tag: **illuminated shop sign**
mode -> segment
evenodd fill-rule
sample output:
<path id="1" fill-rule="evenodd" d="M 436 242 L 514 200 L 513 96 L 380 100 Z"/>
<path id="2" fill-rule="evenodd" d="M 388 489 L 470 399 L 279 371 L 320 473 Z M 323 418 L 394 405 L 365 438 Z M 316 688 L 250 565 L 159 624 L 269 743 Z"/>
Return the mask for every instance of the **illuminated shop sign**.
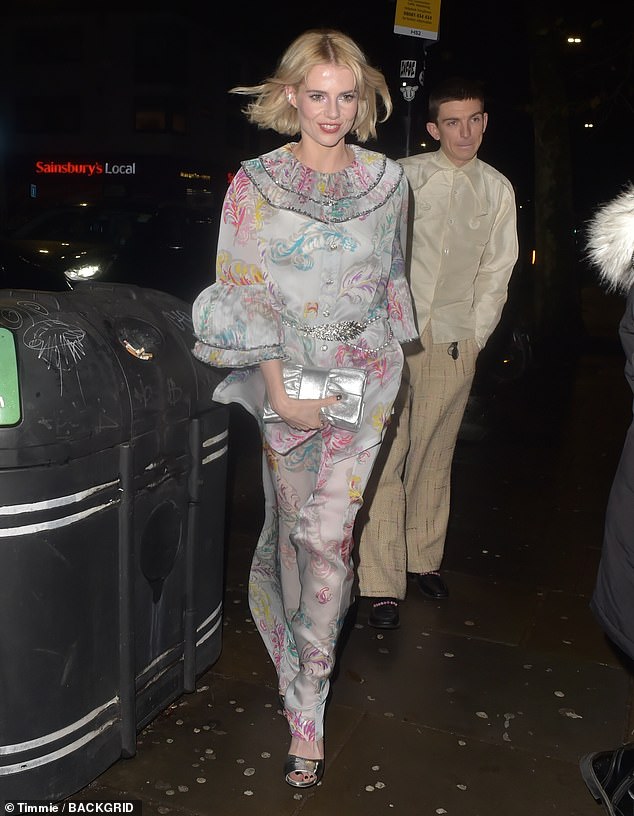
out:
<path id="1" fill-rule="evenodd" d="M 109 175 L 113 176 L 132 175 L 136 175 L 136 162 L 128 163 L 124 163 L 102 162 L 98 161 L 92 162 L 75 162 L 71 161 L 61 162 L 53 162 L 37 161 L 35 164 L 35 172 L 38 174 L 49 175 L 74 175 L 90 177 L 100 175 Z"/>
<path id="2" fill-rule="evenodd" d="M 191 180 L 197 180 L 210 181 L 212 177 L 208 174 L 191 171 L 184 170 L 179 172 L 180 178 Z"/>

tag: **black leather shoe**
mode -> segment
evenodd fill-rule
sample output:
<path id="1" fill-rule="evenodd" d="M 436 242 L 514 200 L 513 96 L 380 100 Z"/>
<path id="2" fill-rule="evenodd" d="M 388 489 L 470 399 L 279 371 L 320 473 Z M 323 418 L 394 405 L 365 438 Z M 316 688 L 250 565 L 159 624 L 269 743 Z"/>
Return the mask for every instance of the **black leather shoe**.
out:
<path id="1" fill-rule="evenodd" d="M 417 583 L 422 593 L 428 597 L 435 599 L 443 599 L 449 597 L 449 592 L 448 588 L 438 572 L 428 572 L 417 575 Z"/>
<path id="2" fill-rule="evenodd" d="M 384 629 L 395 629 L 399 627 L 399 601 L 394 598 L 374 598 L 371 603 L 371 608 L 368 620 L 369 625 L 375 628 Z"/>
<path id="3" fill-rule="evenodd" d="M 589 790 L 596 800 L 604 804 L 610 816 L 632 816 L 634 812 L 634 743 L 629 743 L 613 751 L 590 753 L 581 758 L 579 765 L 582 776 Z"/>

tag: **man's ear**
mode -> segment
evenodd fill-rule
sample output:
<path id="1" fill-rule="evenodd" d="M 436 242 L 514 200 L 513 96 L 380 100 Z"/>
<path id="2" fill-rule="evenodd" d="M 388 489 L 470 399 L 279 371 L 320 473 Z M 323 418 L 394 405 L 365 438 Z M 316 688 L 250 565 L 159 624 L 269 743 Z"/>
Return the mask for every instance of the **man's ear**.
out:
<path id="1" fill-rule="evenodd" d="M 438 128 L 435 122 L 427 122 L 426 127 L 428 132 L 436 141 L 440 141 L 440 133 Z"/>
<path id="2" fill-rule="evenodd" d="M 484 112 L 483 115 L 483 127 L 482 132 L 484 133 L 486 129 L 488 122 L 488 113 Z"/>

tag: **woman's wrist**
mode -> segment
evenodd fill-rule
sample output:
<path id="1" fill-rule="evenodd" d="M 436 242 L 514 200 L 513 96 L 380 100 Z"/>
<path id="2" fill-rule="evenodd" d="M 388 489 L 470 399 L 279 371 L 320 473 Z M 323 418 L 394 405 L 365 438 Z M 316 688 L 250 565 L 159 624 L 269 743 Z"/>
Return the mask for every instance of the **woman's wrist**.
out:
<path id="1" fill-rule="evenodd" d="M 275 390 L 272 394 L 268 394 L 268 400 L 273 410 L 279 415 L 285 414 L 290 405 L 290 398 L 286 392 L 283 390 L 280 392 Z"/>

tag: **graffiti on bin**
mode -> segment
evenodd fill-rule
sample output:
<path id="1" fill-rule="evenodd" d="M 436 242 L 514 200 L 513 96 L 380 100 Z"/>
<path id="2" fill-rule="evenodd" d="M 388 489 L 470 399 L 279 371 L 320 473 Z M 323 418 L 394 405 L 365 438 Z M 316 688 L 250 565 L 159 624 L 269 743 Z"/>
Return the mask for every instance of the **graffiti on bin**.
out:
<path id="1" fill-rule="evenodd" d="M 179 330 L 182 332 L 191 331 L 193 325 L 191 315 L 182 310 L 175 309 L 168 311 L 163 311 L 163 316 Z"/>
<path id="2" fill-rule="evenodd" d="M 22 332 L 22 342 L 25 347 L 36 354 L 50 368 L 60 373 L 60 393 L 63 393 L 63 373 L 76 369 L 79 362 L 86 354 L 84 343 L 86 333 L 79 325 L 68 323 L 51 316 L 44 305 L 26 301 L 18 301 L 13 307 L 0 309 L 0 324 L 16 333 Z"/>

